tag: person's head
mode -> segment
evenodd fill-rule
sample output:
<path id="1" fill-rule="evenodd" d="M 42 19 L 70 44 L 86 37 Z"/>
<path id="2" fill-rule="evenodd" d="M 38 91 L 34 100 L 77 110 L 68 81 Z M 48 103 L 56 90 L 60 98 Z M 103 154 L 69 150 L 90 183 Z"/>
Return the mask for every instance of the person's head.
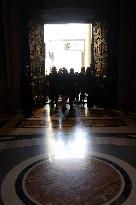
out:
<path id="1" fill-rule="evenodd" d="M 60 74 L 62 74 L 63 70 L 61 67 L 58 72 Z"/>
<path id="2" fill-rule="evenodd" d="M 64 66 L 63 68 L 63 74 L 67 74 L 68 72 L 66 68 Z"/>
<path id="3" fill-rule="evenodd" d="M 73 74 L 74 73 L 74 69 L 72 68 L 70 68 L 70 73 Z"/>
<path id="4" fill-rule="evenodd" d="M 90 73 L 91 69 L 90 71 L 90 67 L 87 67 L 86 72 L 86 73 Z"/>
<path id="5" fill-rule="evenodd" d="M 52 73 L 58 72 L 57 71 L 57 70 L 55 66 L 53 67 L 52 68 Z"/>
<path id="6" fill-rule="evenodd" d="M 81 68 L 81 73 L 85 73 L 85 67 L 83 65 Z"/>

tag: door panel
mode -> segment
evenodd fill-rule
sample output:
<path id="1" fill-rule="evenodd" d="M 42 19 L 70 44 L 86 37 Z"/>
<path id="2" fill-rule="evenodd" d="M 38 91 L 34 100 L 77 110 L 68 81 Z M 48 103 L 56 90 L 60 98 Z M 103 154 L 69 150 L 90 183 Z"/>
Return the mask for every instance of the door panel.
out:
<path id="1" fill-rule="evenodd" d="M 30 62 L 31 74 L 32 92 L 32 96 L 34 104 L 35 105 L 39 105 L 43 103 L 44 101 L 44 87 L 45 69 L 45 55 L 44 36 L 44 25 L 38 22 L 32 21 L 30 21 L 29 24 L 29 38 L 30 56 Z"/>
<path id="2" fill-rule="evenodd" d="M 97 22 L 93 24 L 93 34 L 92 32 L 93 38 L 93 62 L 95 73 L 95 74 L 97 77 L 102 76 L 107 76 L 108 74 L 108 40 L 107 36 L 108 32 L 107 31 L 107 27 L 106 23 L 102 23 Z"/>

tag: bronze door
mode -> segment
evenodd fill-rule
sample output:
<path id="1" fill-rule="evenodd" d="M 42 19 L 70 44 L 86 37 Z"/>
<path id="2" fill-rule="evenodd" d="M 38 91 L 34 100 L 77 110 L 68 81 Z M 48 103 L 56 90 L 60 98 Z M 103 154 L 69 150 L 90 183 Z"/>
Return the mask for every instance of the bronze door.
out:
<path id="1" fill-rule="evenodd" d="M 31 76 L 32 94 L 32 98 L 34 105 L 38 105 L 43 104 L 44 100 L 44 88 L 45 70 L 45 54 L 44 35 L 44 24 L 38 23 L 40 22 L 30 21 L 29 24 L 29 39 L 30 57 L 30 64 Z"/>
<path id="2" fill-rule="evenodd" d="M 99 77 L 107 76 L 108 74 L 108 39 L 107 24 L 105 22 L 99 23 L 101 22 L 96 22 L 93 24 L 92 35 L 92 60 L 93 66 L 95 73 L 96 76 Z"/>

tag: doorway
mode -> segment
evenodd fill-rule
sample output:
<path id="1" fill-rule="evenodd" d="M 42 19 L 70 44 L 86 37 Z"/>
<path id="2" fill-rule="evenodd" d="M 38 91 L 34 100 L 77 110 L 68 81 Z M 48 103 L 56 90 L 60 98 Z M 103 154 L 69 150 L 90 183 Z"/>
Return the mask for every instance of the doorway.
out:
<path id="1" fill-rule="evenodd" d="M 75 72 L 80 72 L 82 66 L 88 67 L 91 63 L 91 55 L 92 33 L 92 24 L 78 23 L 69 23 L 65 24 L 45 24 L 44 27 L 44 32 L 45 54 L 45 74 L 49 74 L 53 66 L 54 66 L 58 69 L 64 67 L 65 67 L 69 72 L 70 68 L 74 68 Z"/>
<path id="2" fill-rule="evenodd" d="M 49 24 L 44 24 L 40 22 L 32 21 L 29 24 L 29 38 L 30 60 L 30 67 L 26 67 L 26 73 L 28 73 L 30 77 L 29 83 L 31 81 L 32 98 L 33 104 L 37 106 L 45 102 L 45 78 L 50 72 L 52 67 L 55 66 L 57 67 L 57 72 L 60 68 L 65 67 L 69 72 L 70 68 L 74 68 L 74 71 L 79 73 L 83 65 L 86 68 L 91 65 L 97 78 L 101 77 L 105 79 L 107 78 L 108 70 L 108 54 L 107 33 L 106 24 L 103 22 L 94 22 L 93 24 L 81 23 Z"/>

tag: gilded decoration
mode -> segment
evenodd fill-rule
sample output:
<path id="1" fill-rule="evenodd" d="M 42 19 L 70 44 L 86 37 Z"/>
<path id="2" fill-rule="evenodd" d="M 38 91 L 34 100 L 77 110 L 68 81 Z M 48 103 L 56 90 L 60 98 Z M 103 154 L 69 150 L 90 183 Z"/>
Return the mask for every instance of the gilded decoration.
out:
<path id="1" fill-rule="evenodd" d="M 44 64 L 45 53 L 44 40 L 44 29 L 43 25 L 36 22 L 30 21 L 29 24 L 29 37 L 30 55 L 30 61 L 31 73 L 32 91 L 33 100 L 35 104 L 38 104 L 42 102 L 44 98 L 44 94 L 43 89 L 45 71 Z"/>
<path id="2" fill-rule="evenodd" d="M 107 34 L 107 30 L 106 23 L 94 23 L 93 27 L 94 43 L 94 63 L 95 73 L 97 77 L 102 76 L 107 76 L 108 66 L 108 47 Z"/>

